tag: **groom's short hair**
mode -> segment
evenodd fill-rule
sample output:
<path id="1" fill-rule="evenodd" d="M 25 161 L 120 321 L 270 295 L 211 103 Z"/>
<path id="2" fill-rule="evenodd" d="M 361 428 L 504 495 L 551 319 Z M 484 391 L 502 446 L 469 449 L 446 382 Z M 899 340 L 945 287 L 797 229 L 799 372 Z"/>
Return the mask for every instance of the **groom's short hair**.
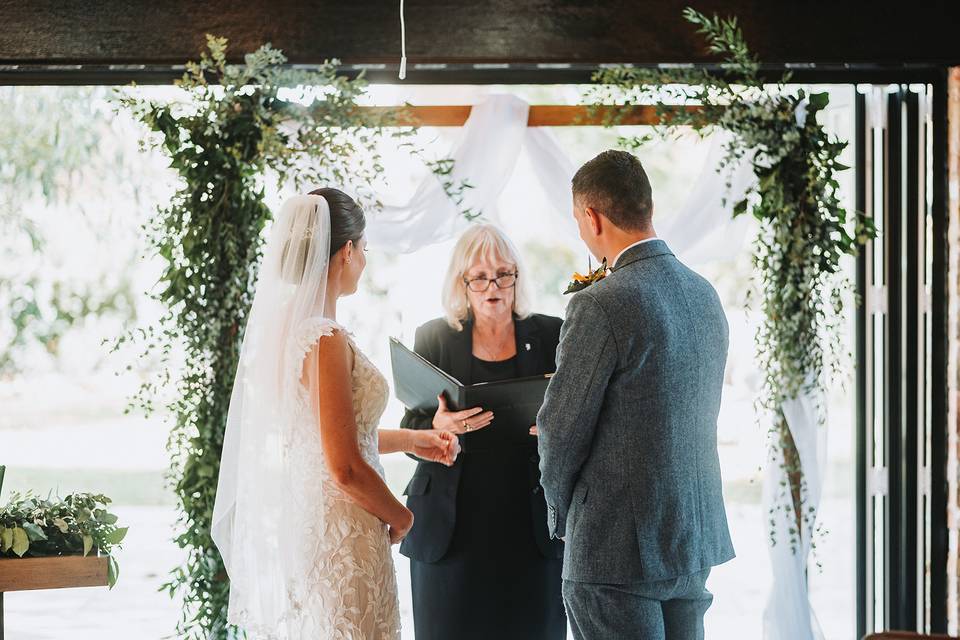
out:
<path id="1" fill-rule="evenodd" d="M 618 150 L 606 150 L 583 165 L 576 173 L 572 181 L 573 196 L 583 204 L 602 214 L 619 228 L 629 231 L 646 231 L 651 226 L 653 206 L 651 185 L 639 159 L 627 152 Z"/>

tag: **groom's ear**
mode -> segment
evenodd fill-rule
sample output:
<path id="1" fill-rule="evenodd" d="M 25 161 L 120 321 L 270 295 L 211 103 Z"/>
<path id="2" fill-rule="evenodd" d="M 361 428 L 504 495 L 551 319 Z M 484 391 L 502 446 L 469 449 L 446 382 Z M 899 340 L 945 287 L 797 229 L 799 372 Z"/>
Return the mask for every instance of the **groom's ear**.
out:
<path id="1" fill-rule="evenodd" d="M 591 207 L 586 207 L 584 210 L 587 222 L 594 235 L 599 236 L 603 228 L 603 224 L 602 215 L 597 212 L 596 210 Z"/>

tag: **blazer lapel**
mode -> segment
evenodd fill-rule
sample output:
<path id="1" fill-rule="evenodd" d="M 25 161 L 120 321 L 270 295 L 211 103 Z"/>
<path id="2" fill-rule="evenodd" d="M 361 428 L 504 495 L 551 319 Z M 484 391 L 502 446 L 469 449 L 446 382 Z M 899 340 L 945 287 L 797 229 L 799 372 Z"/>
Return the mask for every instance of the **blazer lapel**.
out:
<path id="1" fill-rule="evenodd" d="M 472 354 L 472 322 L 468 321 L 463 322 L 463 330 L 453 333 L 453 338 L 449 344 L 450 350 L 447 372 L 463 384 L 468 385 L 473 383 L 471 362 Z"/>
<path id="2" fill-rule="evenodd" d="M 517 353 L 517 376 L 526 377 L 535 375 L 540 371 L 541 341 L 535 323 L 528 319 L 523 320 L 519 319 L 515 321 L 515 333 Z"/>
<path id="3" fill-rule="evenodd" d="M 537 375 L 542 370 L 541 357 L 541 338 L 536 324 L 528 319 L 516 319 L 515 324 L 515 336 L 517 355 L 517 376 L 522 377 Z M 449 356 L 447 372 L 465 385 L 472 384 L 472 324 L 469 320 L 464 322 L 463 330 L 455 333 L 453 339 L 449 343 Z"/>
<path id="4" fill-rule="evenodd" d="M 517 376 L 524 377 L 536 375 L 541 370 L 541 339 L 535 323 L 528 319 L 516 319 L 515 324 L 515 336 L 517 355 Z M 454 334 L 454 339 L 450 341 L 449 364 L 447 372 L 465 385 L 472 384 L 472 322 L 465 320 L 463 330 Z"/>

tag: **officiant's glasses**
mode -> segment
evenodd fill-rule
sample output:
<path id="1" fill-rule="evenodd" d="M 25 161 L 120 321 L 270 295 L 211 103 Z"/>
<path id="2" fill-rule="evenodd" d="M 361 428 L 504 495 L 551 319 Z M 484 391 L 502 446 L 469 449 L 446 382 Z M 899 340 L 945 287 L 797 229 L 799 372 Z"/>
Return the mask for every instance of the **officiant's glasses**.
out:
<path id="1" fill-rule="evenodd" d="M 495 283 L 498 289 L 508 289 L 515 286 L 518 278 L 518 271 L 511 273 L 501 273 L 495 278 L 478 277 L 470 279 L 464 277 L 463 281 L 472 292 L 483 292 L 487 291 L 492 283 Z"/>

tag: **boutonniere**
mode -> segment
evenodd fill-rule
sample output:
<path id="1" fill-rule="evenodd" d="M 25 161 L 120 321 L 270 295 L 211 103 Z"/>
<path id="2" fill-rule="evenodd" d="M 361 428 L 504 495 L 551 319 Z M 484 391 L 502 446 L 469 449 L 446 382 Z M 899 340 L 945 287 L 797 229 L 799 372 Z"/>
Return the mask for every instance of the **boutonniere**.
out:
<path id="1" fill-rule="evenodd" d="M 586 276 L 579 273 L 574 273 L 572 281 L 568 284 L 567 288 L 564 292 L 564 295 L 580 291 L 601 280 L 606 277 L 609 271 L 606 258 L 604 258 L 601 266 L 594 271 L 588 257 L 588 271 Z"/>

